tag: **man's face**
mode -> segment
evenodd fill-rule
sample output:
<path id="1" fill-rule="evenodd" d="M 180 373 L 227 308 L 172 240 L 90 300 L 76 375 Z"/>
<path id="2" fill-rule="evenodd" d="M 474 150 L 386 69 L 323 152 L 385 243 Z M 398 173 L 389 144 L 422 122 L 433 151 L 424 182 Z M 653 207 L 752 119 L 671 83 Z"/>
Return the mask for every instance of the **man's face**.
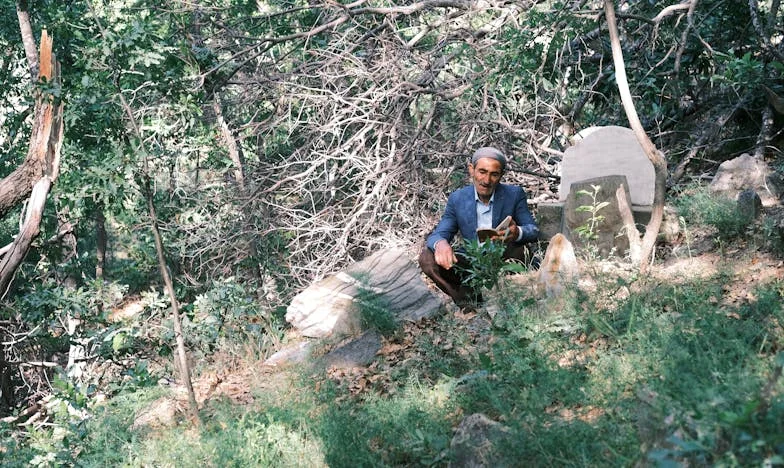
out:
<path id="1" fill-rule="evenodd" d="M 478 195 L 483 202 L 488 202 L 500 180 L 503 174 L 501 163 L 497 160 L 492 158 L 479 158 L 475 164 L 469 164 L 468 168 Z"/>

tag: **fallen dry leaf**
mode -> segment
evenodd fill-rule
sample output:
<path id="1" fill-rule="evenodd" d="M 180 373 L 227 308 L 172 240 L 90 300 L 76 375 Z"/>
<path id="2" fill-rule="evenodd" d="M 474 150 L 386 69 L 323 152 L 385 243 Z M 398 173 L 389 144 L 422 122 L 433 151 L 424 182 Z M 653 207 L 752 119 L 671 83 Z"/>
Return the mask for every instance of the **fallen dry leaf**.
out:
<path id="1" fill-rule="evenodd" d="M 468 321 L 472 319 L 478 315 L 475 311 L 471 311 L 464 313 L 463 313 L 462 310 L 455 312 L 454 317 L 459 320 L 464 321 Z"/>

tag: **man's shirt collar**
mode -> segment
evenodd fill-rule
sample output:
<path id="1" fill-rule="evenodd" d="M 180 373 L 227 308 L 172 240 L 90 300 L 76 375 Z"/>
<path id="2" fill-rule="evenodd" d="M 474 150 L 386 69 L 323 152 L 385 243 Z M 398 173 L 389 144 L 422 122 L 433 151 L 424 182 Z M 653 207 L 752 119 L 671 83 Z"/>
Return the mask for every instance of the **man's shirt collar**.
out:
<path id="1" fill-rule="evenodd" d="M 484 204 L 479 197 L 475 187 L 474 186 L 474 190 L 475 200 L 477 202 L 479 202 Z M 490 199 L 487 205 L 493 203 L 495 194 L 495 191 L 494 191 L 490 198 Z"/>

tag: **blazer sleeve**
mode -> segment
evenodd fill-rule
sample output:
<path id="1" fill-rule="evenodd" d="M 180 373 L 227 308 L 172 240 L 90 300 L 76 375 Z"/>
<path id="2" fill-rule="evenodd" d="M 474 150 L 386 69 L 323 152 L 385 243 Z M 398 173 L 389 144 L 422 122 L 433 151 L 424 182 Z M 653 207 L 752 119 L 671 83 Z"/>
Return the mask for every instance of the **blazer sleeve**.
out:
<path id="1" fill-rule="evenodd" d="M 520 229 L 522 234 L 518 242 L 535 242 L 539 237 L 539 229 L 527 205 L 527 195 L 524 189 L 517 187 L 520 190 L 515 198 L 515 202 L 513 218 Z"/>
<path id="2" fill-rule="evenodd" d="M 458 199 L 458 192 L 453 192 L 448 199 L 444 214 L 436 227 L 428 237 L 426 243 L 427 247 L 434 252 L 435 244 L 441 240 L 445 240 L 451 243 L 459 228 L 457 211 Z"/>

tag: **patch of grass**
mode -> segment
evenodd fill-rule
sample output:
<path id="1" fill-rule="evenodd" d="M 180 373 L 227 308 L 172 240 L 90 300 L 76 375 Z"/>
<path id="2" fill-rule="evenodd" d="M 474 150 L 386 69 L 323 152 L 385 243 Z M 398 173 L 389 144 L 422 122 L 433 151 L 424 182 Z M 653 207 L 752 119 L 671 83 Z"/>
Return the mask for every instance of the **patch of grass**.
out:
<path id="1" fill-rule="evenodd" d="M 691 225 L 708 225 L 716 228 L 719 239 L 728 240 L 736 238 L 745 232 L 751 221 L 740 215 L 736 201 L 719 194 L 712 193 L 707 186 L 697 186 L 688 187 L 675 200 L 675 204 L 681 216 Z"/>
<path id="2" fill-rule="evenodd" d="M 330 467 L 378 466 L 402 466 L 431 465 L 444 462 L 451 437 L 451 426 L 455 423 L 453 414 L 455 409 L 454 389 L 447 382 L 433 385 L 411 379 L 400 394 L 391 396 L 370 395 L 358 400 L 347 400 L 328 406 L 317 425 L 325 447 L 325 459 Z"/>
<path id="3" fill-rule="evenodd" d="M 93 417 L 87 421 L 85 428 L 85 437 L 82 442 L 84 449 L 78 458 L 80 466 L 118 466 L 126 463 L 128 454 L 133 452 L 144 439 L 143 435 L 129 430 L 136 414 L 152 402 L 166 394 L 167 390 L 160 387 L 145 387 L 132 392 L 125 392 L 115 395 L 105 404 L 93 408 Z"/>
<path id="4" fill-rule="evenodd" d="M 313 436 L 308 426 L 295 418 L 280 417 L 284 414 L 237 407 L 226 401 L 211 402 L 201 431 L 186 425 L 163 429 L 130 431 L 129 427 L 140 401 L 126 397 L 117 399 L 109 407 L 97 413 L 89 428 L 88 450 L 79 457 L 79 466 L 172 466 L 205 466 L 209 467 L 236 466 L 325 466 L 319 439 Z"/>

